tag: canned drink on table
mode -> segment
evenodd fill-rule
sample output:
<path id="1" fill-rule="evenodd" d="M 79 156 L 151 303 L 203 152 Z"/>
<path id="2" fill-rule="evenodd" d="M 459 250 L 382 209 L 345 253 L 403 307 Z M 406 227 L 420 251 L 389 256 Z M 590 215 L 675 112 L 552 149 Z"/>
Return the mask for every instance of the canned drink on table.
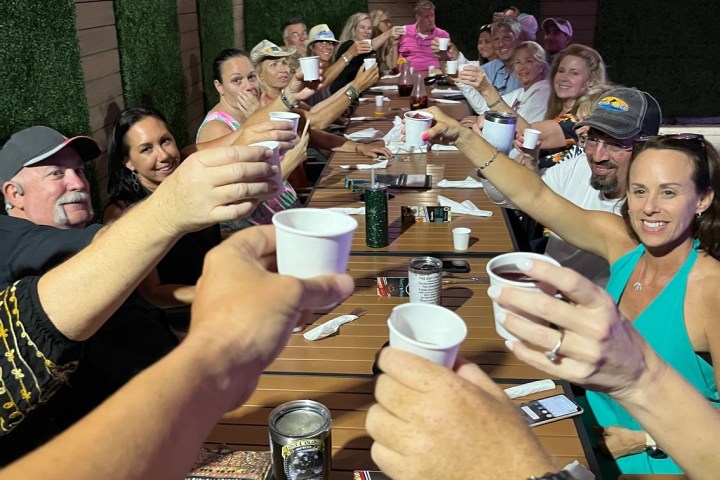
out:
<path id="1" fill-rule="evenodd" d="M 331 435 L 332 419 L 329 409 L 320 403 L 310 400 L 297 400 L 282 404 L 274 409 L 269 416 L 269 428 L 273 475 L 275 480 L 326 480 L 330 479 L 331 445 Z"/>
<path id="2" fill-rule="evenodd" d="M 431 257 L 418 257 L 410 260 L 409 266 L 408 285 L 409 289 L 410 303 L 422 303 L 440 305 L 442 293 L 442 260 Z"/>

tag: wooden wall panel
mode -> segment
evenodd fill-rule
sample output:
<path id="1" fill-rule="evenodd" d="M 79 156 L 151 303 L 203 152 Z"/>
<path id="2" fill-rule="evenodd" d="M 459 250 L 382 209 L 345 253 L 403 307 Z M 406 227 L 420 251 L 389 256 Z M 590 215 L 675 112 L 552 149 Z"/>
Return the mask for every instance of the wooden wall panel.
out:
<path id="1" fill-rule="evenodd" d="M 244 0 L 233 0 L 233 15 L 234 23 L 235 43 L 234 47 L 244 49 L 246 48 L 245 41 L 245 33 L 244 4 Z"/>
<path id="2" fill-rule="evenodd" d="M 180 35 L 180 45 L 185 81 L 185 94 L 187 102 L 187 131 L 190 139 L 194 139 L 197 129 L 205 114 L 202 102 L 203 83 L 200 56 L 200 43 L 196 2 L 188 0 L 178 0 L 178 16 Z"/>

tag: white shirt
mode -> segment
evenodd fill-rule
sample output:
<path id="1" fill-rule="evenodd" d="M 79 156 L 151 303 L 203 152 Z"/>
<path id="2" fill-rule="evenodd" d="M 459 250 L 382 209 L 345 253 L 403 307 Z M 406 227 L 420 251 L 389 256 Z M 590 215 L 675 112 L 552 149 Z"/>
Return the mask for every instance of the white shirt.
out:
<path id="1" fill-rule="evenodd" d="M 516 89 L 502 96 L 503 101 L 521 116 L 529 123 L 540 121 L 545 119 L 545 115 L 547 111 L 547 102 L 552 90 L 549 80 L 542 80 L 537 82 L 525 91 L 523 88 Z M 474 111 L 480 114 L 489 110 L 487 103 L 484 98 L 476 88 L 466 84 L 456 83 L 457 86 L 463 94 Z"/>
<path id="2" fill-rule="evenodd" d="M 603 211 L 614 213 L 619 215 L 622 199 L 607 199 L 602 192 L 596 190 L 590 186 L 591 170 L 586 155 L 582 153 L 574 158 L 565 160 L 546 170 L 542 178 L 548 187 L 561 196 L 583 209 Z M 570 268 L 582 274 L 600 286 L 605 286 L 609 277 L 609 267 L 606 260 L 594 254 L 579 249 L 568 243 L 552 232 L 546 247 L 545 254 L 557 260 L 562 266 Z"/>

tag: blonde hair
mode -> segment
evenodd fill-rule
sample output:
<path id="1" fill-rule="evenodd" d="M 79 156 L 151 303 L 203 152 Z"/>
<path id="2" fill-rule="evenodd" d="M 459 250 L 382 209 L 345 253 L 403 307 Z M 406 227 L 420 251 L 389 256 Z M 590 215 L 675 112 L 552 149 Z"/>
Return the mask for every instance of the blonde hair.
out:
<path id="1" fill-rule="evenodd" d="M 341 34 L 339 40 L 341 44 L 349 40 L 355 40 L 355 31 L 359 23 L 365 20 L 370 18 L 369 14 L 363 12 L 359 12 L 350 16 L 346 22 L 344 26 Z"/>
<path id="2" fill-rule="evenodd" d="M 609 91 L 618 87 L 615 84 L 609 83 L 595 85 L 589 88 L 585 94 L 576 100 L 572 113 L 580 120 L 582 120 L 589 116 L 594 109 L 595 105 L 600 99 L 603 96 Z"/>
<path id="3" fill-rule="evenodd" d="M 595 50 L 589 47 L 578 44 L 572 44 L 560 52 L 555 58 L 551 70 L 550 79 L 553 83 L 561 61 L 568 56 L 575 56 L 583 59 L 588 67 L 589 77 L 589 82 L 588 91 L 582 95 L 586 95 L 590 90 L 594 86 L 608 83 L 605 64 L 600 54 Z M 552 119 L 558 116 L 563 110 L 563 102 L 558 97 L 553 86 L 551 94 L 548 100 L 548 107 L 546 115 L 546 119 Z M 576 110 L 575 104 L 572 111 Z M 579 99 L 576 99 L 576 105 Z"/>
<path id="4" fill-rule="evenodd" d="M 375 10 L 368 13 L 371 20 L 373 29 L 373 35 L 372 33 L 373 38 L 377 36 L 381 33 L 379 30 L 379 26 L 381 22 L 382 17 L 386 15 L 390 19 L 390 12 L 385 10 Z"/>
<path id="5" fill-rule="evenodd" d="M 524 41 L 517 47 L 513 53 L 513 63 L 518 52 L 524 49 L 530 50 L 533 54 L 534 59 L 538 62 L 543 65 L 542 79 L 546 78 L 549 68 L 547 61 L 546 53 L 541 45 L 534 41 Z"/>

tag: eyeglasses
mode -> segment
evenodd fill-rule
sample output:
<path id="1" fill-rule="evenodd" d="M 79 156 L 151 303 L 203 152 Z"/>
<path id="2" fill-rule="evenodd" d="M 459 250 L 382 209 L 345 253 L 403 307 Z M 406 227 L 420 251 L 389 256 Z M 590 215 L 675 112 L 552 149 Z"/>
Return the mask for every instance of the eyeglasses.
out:
<path id="1" fill-rule="evenodd" d="M 633 154 L 648 142 L 660 142 L 664 145 L 686 149 L 691 151 L 697 155 L 697 157 L 706 161 L 708 156 L 706 142 L 704 136 L 700 134 L 688 133 L 683 133 L 679 134 L 672 134 L 640 137 L 635 144 Z"/>
<path id="2" fill-rule="evenodd" d="M 596 137 L 582 136 L 580 138 L 582 146 L 588 151 L 592 151 L 596 149 L 599 144 L 604 144 L 606 149 L 609 154 L 614 155 L 618 154 L 621 152 L 631 152 L 635 143 L 627 144 L 605 139 L 600 139 Z"/>
<path id="3" fill-rule="evenodd" d="M 334 44 L 333 42 L 325 41 L 317 41 L 316 44 L 322 47 L 329 47 L 334 48 Z"/>

